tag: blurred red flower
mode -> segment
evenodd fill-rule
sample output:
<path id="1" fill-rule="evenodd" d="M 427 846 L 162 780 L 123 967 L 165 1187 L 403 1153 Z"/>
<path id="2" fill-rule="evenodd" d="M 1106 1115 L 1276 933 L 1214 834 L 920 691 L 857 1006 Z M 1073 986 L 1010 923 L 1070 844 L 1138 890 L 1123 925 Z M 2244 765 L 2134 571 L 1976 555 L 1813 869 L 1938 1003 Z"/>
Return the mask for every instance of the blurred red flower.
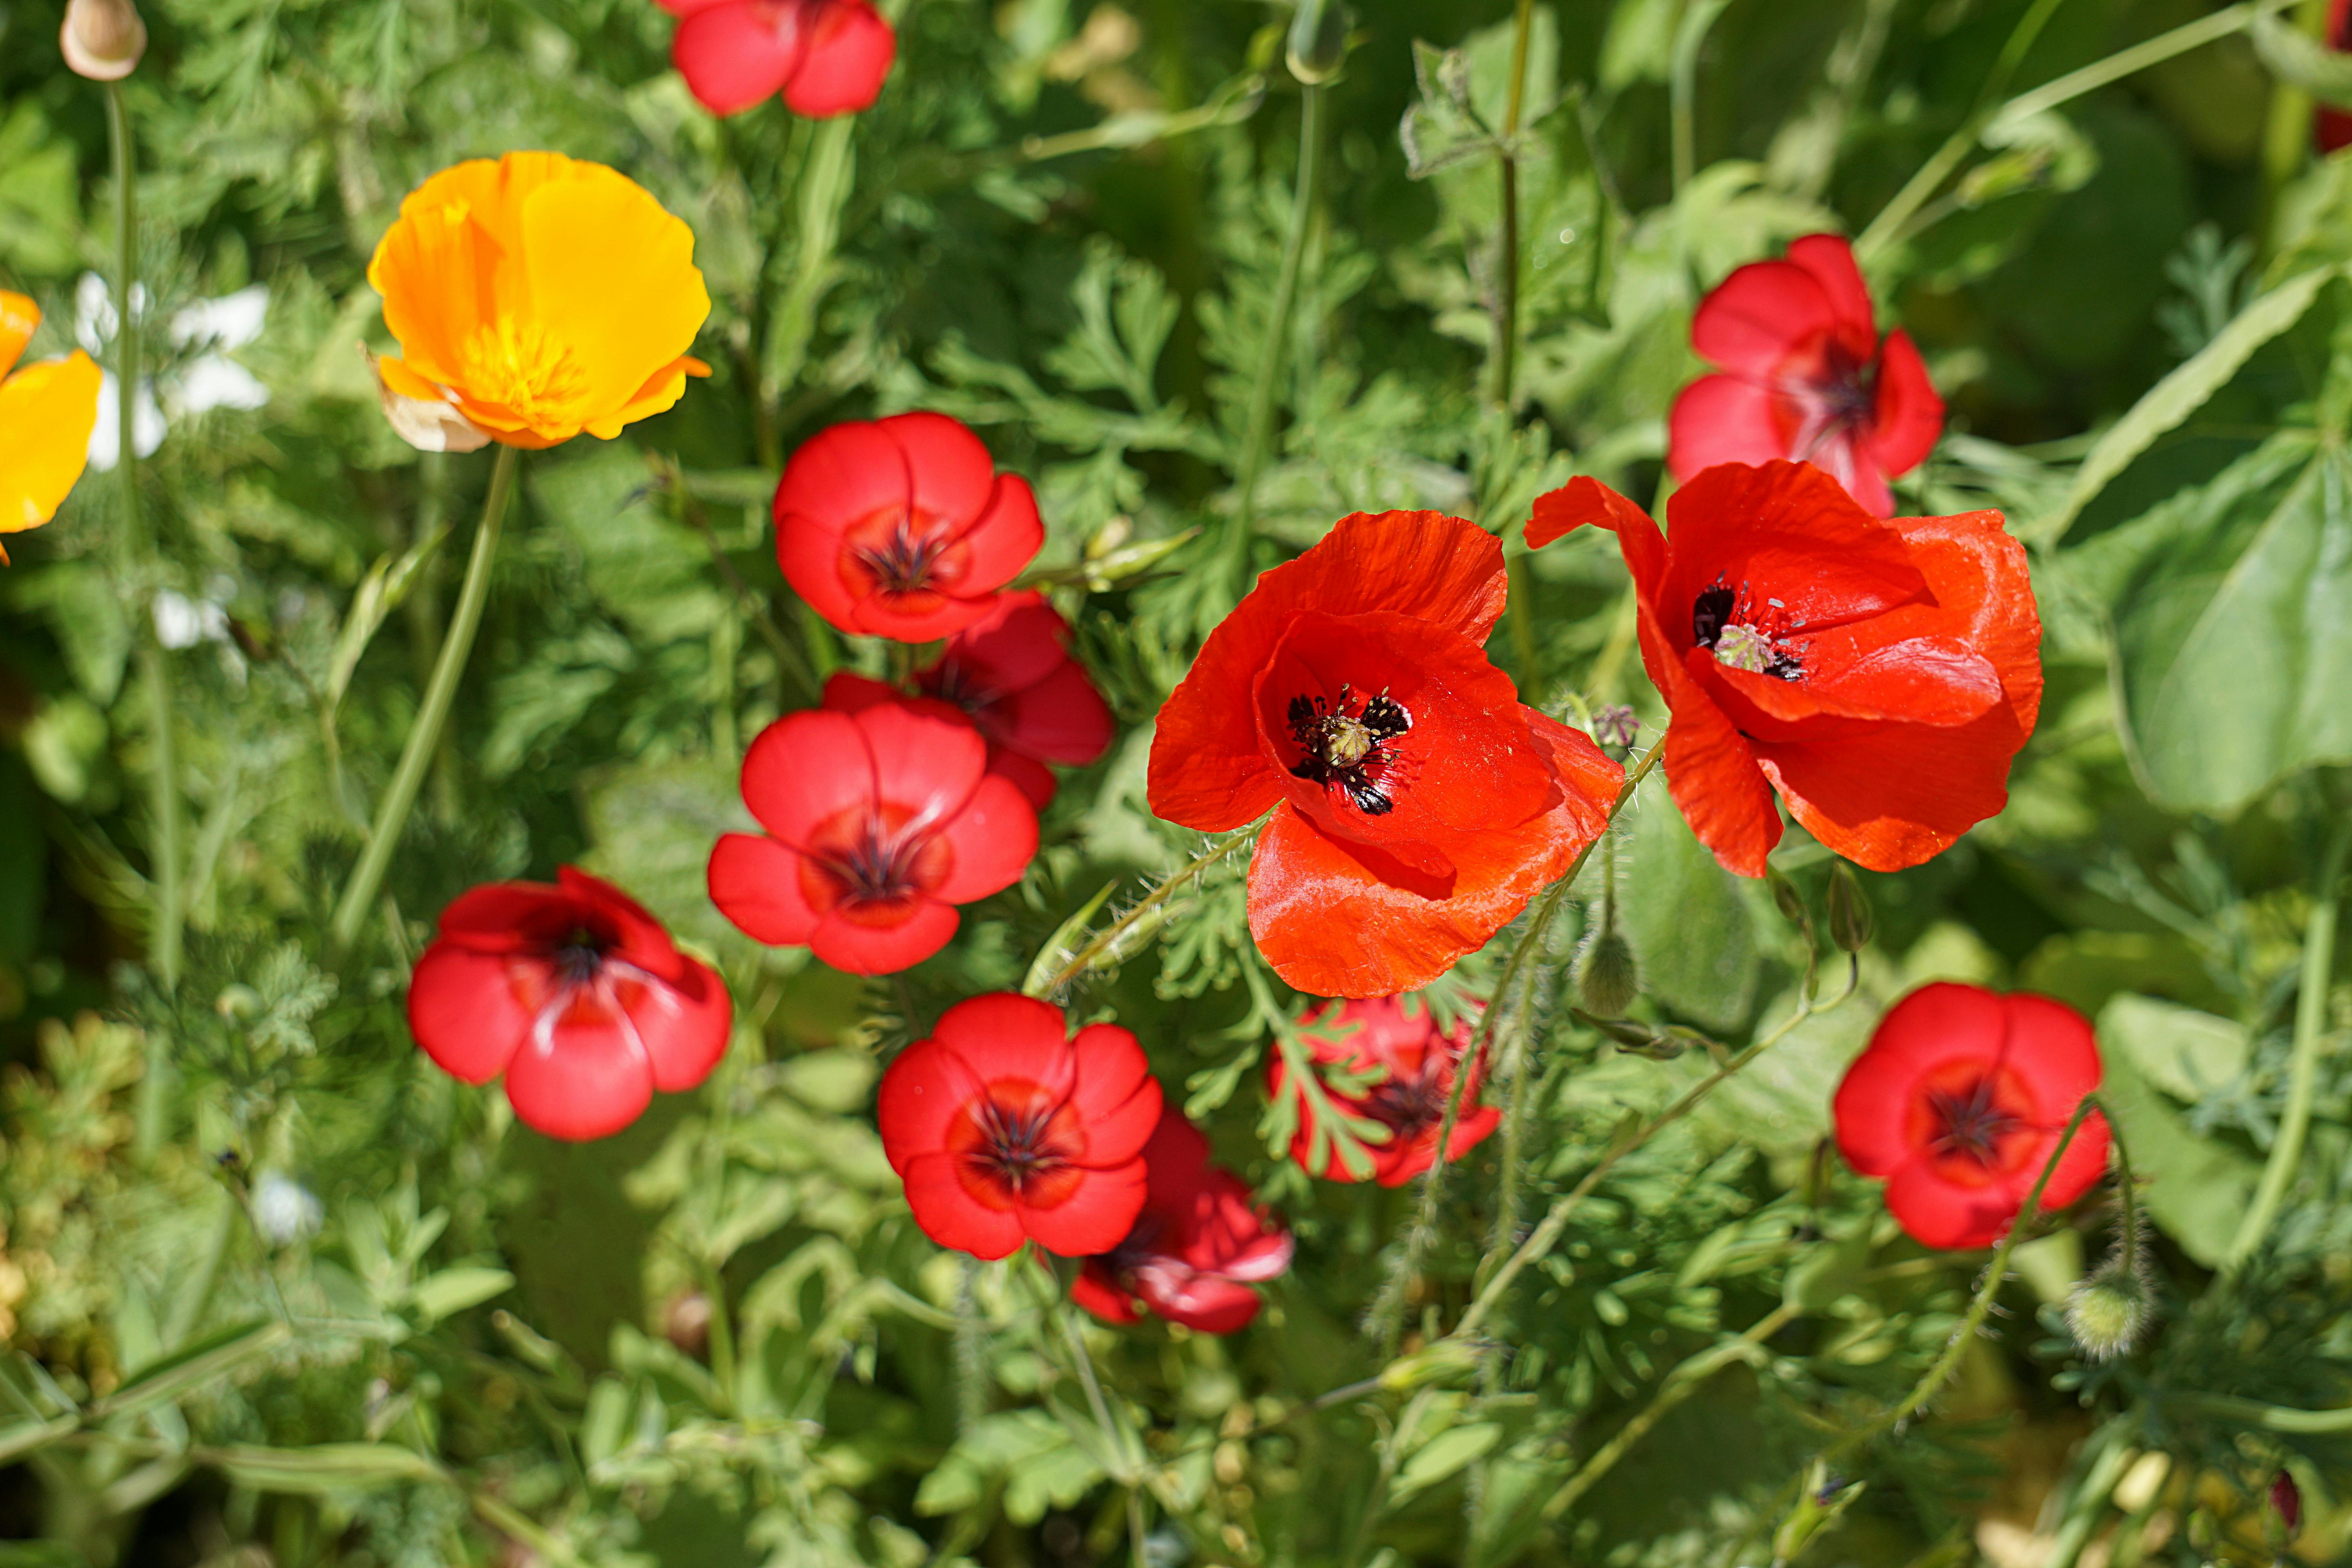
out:
<path id="1" fill-rule="evenodd" d="M 1507 584 L 1500 542 L 1474 524 L 1429 511 L 1349 516 L 1300 558 L 1269 571 L 1214 632 L 1160 714 L 1150 761 L 1149 802 L 1161 818 L 1209 833 L 1241 827 L 1270 811 L 1249 872 L 1249 926 L 1268 963 L 1294 988 L 1329 996 L 1381 996 L 1424 985 L 1489 939 L 1601 832 L 1622 772 L 1585 736 L 1519 704 L 1512 681 L 1489 663 L 1481 646 L 1504 607 Z"/>
<path id="2" fill-rule="evenodd" d="M 1912 993 L 1888 1012 L 1863 1054 L 1852 1064 L 1832 1101 L 1837 1142 L 1849 1165 L 1862 1175 L 1887 1179 L 1887 1207 L 1907 1235 L 1927 1247 L 1965 1249 L 1990 1245 L 2014 1221 L 2081 1100 L 2098 1087 L 2103 1073 L 2092 1026 L 2079 1013 L 2053 1000 L 2027 994 L 1998 994 L 1973 985 L 1937 982 Z M 2110 1135 L 2103 1117 L 2094 1110 L 2077 1132 L 2042 1194 L 2044 1212 L 2063 1208 L 2085 1194 L 2106 1170 Z"/>
<path id="3" fill-rule="evenodd" d="M 2333 153 L 2352 144 L 2352 113 L 2323 103 L 2316 110 L 2314 129 L 2316 146 L 2323 153 Z M 2327 18 L 2326 38 L 2329 47 L 2339 52 L 2352 52 L 2352 0 L 2332 0 Z"/>
<path id="4" fill-rule="evenodd" d="M 790 585 L 827 622 L 845 631 L 919 643 L 942 637 L 979 623 L 996 608 L 996 593 L 1032 560 L 1044 542 L 1044 527 L 1029 483 L 1016 475 L 996 473 L 988 449 L 968 427 L 945 416 L 918 412 L 874 422 L 835 425 L 800 447 L 788 464 L 773 504 L 780 566 Z"/>
<path id="5" fill-rule="evenodd" d="M 1874 519 L 1826 474 L 1802 464 L 1711 468 L 1671 498 L 1669 535 L 1626 499 L 1586 477 L 1538 500 L 1527 541 L 1537 548 L 1587 522 L 1614 531 L 1639 595 L 1639 633 L 1645 668 L 1672 710 L 1664 761 L 1673 795 L 1693 829 L 1728 870 L 1759 877 L 1782 832 L 1775 787 L 1800 823 L 1837 855 L 1884 872 L 1923 863 L 2006 804 L 2009 765 L 2035 726 L 2041 695 L 2040 626 L 2024 553 L 1992 510 L 1945 518 Z"/>
<path id="6" fill-rule="evenodd" d="M 990 896 L 1018 881 L 1038 846 L 1036 814 L 1013 784 L 988 772 L 986 742 L 961 716 L 920 710 L 915 703 L 886 699 L 851 712 L 824 709 L 789 713 L 759 735 L 746 755 L 741 778 L 744 801 L 769 836 L 729 834 L 719 839 L 709 867 L 709 895 L 721 912 L 755 940 L 779 946 L 807 945 L 823 963 L 853 973 L 889 973 L 907 968 L 940 951 L 959 929 L 957 906 Z"/>
<path id="7" fill-rule="evenodd" d="M 1073 1258 L 1110 1252 L 1130 1233 L 1146 1201 L 1147 1175 L 1142 1152 L 1161 1113 L 1161 1094 L 1134 1035 L 1113 1025 L 1091 1025 L 1071 1038 L 1062 1012 L 1043 1002 L 1013 994 L 992 994 L 961 1002 L 942 1015 L 930 1037 L 907 1047 L 886 1071 L 878 1089 L 877 1120 L 887 1158 L 902 1181 L 918 1226 L 937 1243 L 988 1260 L 1006 1257 L 1030 1239 L 1047 1251 Z"/>
<path id="8" fill-rule="evenodd" d="M 462 895 L 443 910 L 438 933 L 415 966 L 406 1005 L 412 1033 L 434 1063 L 469 1084 L 481 1085 L 504 1073 L 508 1097 L 523 1122 L 552 1137 L 583 1141 L 618 1132 L 644 1112 L 654 1091 L 680 1092 L 702 1083 L 725 1052 L 732 1021 L 730 994 L 712 969 L 679 952 L 659 922 L 618 889 L 566 866 L 555 885 L 513 882 L 480 886 Z"/>
<path id="9" fill-rule="evenodd" d="M 1287 1270 L 1294 1250 L 1293 1237 L 1280 1221 L 1257 1209 L 1245 1182 L 1210 1163 L 1208 1140 L 1173 1105 L 1163 1105 L 1158 1125 L 1142 1151 L 1148 1181 L 1144 1206 L 1127 1237 L 1114 1249 L 1088 1258 L 1071 1289 L 1072 1300 L 1104 1320 L 1122 1324 L 1138 1322 L 1145 1310 L 1205 1333 L 1236 1332 L 1255 1319 L 1262 1301 L 1249 1283 L 1271 1279 Z"/>
<path id="10" fill-rule="evenodd" d="M 1915 345 L 1901 329 L 1878 336 L 1871 300 L 1847 240 L 1822 233 L 1793 241 L 1784 259 L 1741 266 L 1701 302 L 1692 325 L 1694 350 L 1723 369 L 1684 388 L 1671 413 L 1668 468 L 1682 481 L 1722 462 L 1760 464 L 1779 458 L 1811 462 L 1831 473 L 1864 507 L 1884 518 L 1895 510 L 1887 483 L 1926 458 L 1941 432 L 1945 410 Z"/>
<path id="11" fill-rule="evenodd" d="M 1383 1186 L 1399 1186 L 1429 1169 L 1435 1160 L 1438 1134 L 1464 1059 L 1472 1047 L 1474 1019 L 1466 1015 L 1446 1032 L 1426 1010 L 1408 1014 L 1397 997 L 1388 996 L 1321 1008 L 1307 1016 L 1307 1040 L 1316 1062 L 1352 1074 L 1383 1070 L 1387 1076 L 1352 1095 L 1326 1085 L 1326 1091 L 1340 1111 L 1374 1121 L 1391 1131 L 1388 1142 L 1365 1146 L 1373 1162 L 1372 1177 Z M 1486 1138 L 1501 1121 L 1501 1110 L 1478 1104 L 1484 1056 L 1468 1066 L 1470 1076 L 1447 1151 L 1450 1163 Z M 1293 1142 L 1292 1157 L 1311 1174 L 1339 1181 L 1356 1181 L 1327 1141 L 1321 1161 L 1314 1161 L 1311 1133 L 1303 1124 Z M 1269 1093 L 1278 1100 L 1287 1081 L 1286 1063 L 1277 1055 L 1269 1071 Z M 1336 1023 L 1341 1037 L 1323 1037 Z"/>
<path id="12" fill-rule="evenodd" d="M 867 0 L 656 0 L 664 9 L 681 18 L 673 41 L 672 60 L 698 100 L 716 114 L 734 114 L 780 93 L 794 114 L 824 119 L 866 109 L 876 100 L 896 57 L 895 31 Z"/>

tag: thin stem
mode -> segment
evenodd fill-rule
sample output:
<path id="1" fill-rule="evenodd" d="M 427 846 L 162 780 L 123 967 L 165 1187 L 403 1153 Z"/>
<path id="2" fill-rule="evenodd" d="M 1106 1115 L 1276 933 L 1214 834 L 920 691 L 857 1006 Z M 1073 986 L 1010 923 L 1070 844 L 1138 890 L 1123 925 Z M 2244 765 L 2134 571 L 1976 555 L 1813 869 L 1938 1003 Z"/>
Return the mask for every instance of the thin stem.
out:
<path id="1" fill-rule="evenodd" d="M 723 1272 L 709 1256 L 698 1252 L 694 1257 L 709 1314 L 709 1349 L 711 1376 L 720 1391 L 724 1409 L 732 1411 L 738 1395 L 735 1342 Z"/>
<path id="2" fill-rule="evenodd" d="M 1669 68 L 1671 175 L 1673 191 L 1680 193 L 1696 174 L 1696 99 L 1697 58 L 1707 32 L 1727 7 L 1730 0 L 1689 0 L 1681 18 L 1673 45 Z"/>
<path id="3" fill-rule="evenodd" d="M 2258 268 L 2274 248 L 2273 234 L 2280 193 L 2311 153 L 2314 102 L 2309 93 L 2281 79 L 2273 79 L 2263 145 L 2261 181 L 2254 233 L 2261 250 L 2254 266 Z M 2324 37 L 2329 6 L 2326 0 L 2301 0 L 2294 26 L 2313 37 Z"/>
<path id="4" fill-rule="evenodd" d="M 2044 1568 L 2073 1568 L 2082 1554 L 2129 1464 L 2138 1457 L 2137 1448 L 2124 1441 L 2112 1423 L 2104 1435 L 2107 1438 L 2072 1499 L 2060 1529 L 2042 1562 Z"/>
<path id="5" fill-rule="evenodd" d="M 1492 396 L 1495 405 L 1508 410 L 1513 403 L 1521 262 L 1519 231 L 1519 172 L 1515 142 L 1522 123 L 1533 18 L 1533 0 L 1518 0 L 1516 14 L 1508 94 L 1497 168 L 1500 181 L 1500 225 L 1497 247 Z"/>
<path id="6" fill-rule="evenodd" d="M 1255 842 L 1255 833 L 1246 829 L 1230 834 L 1168 878 L 1102 931 L 1091 938 L 1055 970 L 1035 994 L 1051 997 L 1059 994 L 1108 953 L 1112 953 L 1139 925 L 1156 915 L 1172 895 L 1243 845 Z"/>
<path id="7" fill-rule="evenodd" d="M 420 708 L 411 728 L 390 787 L 379 805 L 367 845 L 336 909 L 330 929 L 330 952 L 338 956 L 351 952 L 376 904 L 377 895 L 425 776 L 431 766 L 478 631 L 487 599 L 502 524 L 520 466 L 517 447 L 500 447 L 458 601 Z"/>
<path id="8" fill-rule="evenodd" d="M 1318 182 L 1322 87 L 1303 83 L 1300 144 L 1297 186 L 1263 353 L 1253 385 L 1242 451 L 1236 472 L 1237 503 L 1223 552 L 1229 574 L 1237 586 L 1245 573 L 1249 541 L 1255 522 L 1256 484 L 1271 443 L 1277 391 L 1289 342 L 1307 238 L 1311 223 Z"/>
<path id="9" fill-rule="evenodd" d="M 2324 1040 L 2338 911 L 2338 889 L 2352 847 L 2352 814 L 2337 824 L 2325 854 L 2304 943 L 2287 1104 L 2252 1204 L 2243 1219 L 2227 1261 L 2231 1271 L 2242 1267 L 2267 1237 L 2300 1162 L 2312 1112 Z"/>

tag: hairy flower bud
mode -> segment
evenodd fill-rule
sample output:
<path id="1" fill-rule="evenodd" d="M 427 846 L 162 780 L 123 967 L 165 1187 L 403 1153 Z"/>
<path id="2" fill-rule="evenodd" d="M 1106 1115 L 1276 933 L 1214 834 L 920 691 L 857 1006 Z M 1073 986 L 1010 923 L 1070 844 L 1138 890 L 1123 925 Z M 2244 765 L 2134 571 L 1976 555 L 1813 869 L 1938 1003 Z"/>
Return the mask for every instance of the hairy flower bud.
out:
<path id="1" fill-rule="evenodd" d="M 1300 0 L 1287 37 L 1287 64 L 1292 74 L 1302 83 L 1318 87 L 1337 79 L 1344 63 L 1350 16 L 1347 6 L 1339 0 Z"/>
<path id="2" fill-rule="evenodd" d="M 1600 1017 L 1615 1018 L 1622 1016 L 1641 989 L 1637 960 L 1624 937 L 1612 928 L 1602 931 L 1583 954 L 1577 972 L 1580 998 L 1585 1010 Z"/>
<path id="3" fill-rule="evenodd" d="M 1842 951 L 1853 954 L 1868 945 L 1874 935 L 1874 916 L 1867 898 L 1851 865 L 1842 860 L 1836 864 L 1830 879 L 1827 899 L 1829 925 L 1832 940 Z"/>
<path id="4" fill-rule="evenodd" d="M 2110 1361 L 2135 1349 L 2155 1320 L 2156 1309 L 2150 1286 L 2138 1271 L 2116 1260 L 2105 1265 L 2071 1292 L 2063 1312 L 2069 1333 L 2082 1352 L 2093 1361 Z"/>
<path id="5" fill-rule="evenodd" d="M 60 45 L 67 64 L 74 72 L 89 79 L 111 82 L 125 78 L 139 65 L 148 43 L 146 27 L 131 0 L 70 0 L 60 35 Z"/>

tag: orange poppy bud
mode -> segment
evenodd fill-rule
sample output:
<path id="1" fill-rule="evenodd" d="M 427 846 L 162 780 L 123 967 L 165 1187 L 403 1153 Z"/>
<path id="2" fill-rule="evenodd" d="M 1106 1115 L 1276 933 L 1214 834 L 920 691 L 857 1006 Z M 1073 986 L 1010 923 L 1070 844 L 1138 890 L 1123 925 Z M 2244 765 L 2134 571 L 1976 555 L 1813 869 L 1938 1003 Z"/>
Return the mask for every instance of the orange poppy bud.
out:
<path id="1" fill-rule="evenodd" d="M 144 24 L 131 0 L 71 0 L 60 33 L 60 45 L 67 65 L 79 76 L 97 81 L 115 81 L 125 78 L 138 66 L 149 41 Z"/>
<path id="2" fill-rule="evenodd" d="M 645 190 L 611 168 L 548 153 L 529 152 L 461 163 L 435 175 L 408 196 L 368 270 L 401 353 L 374 363 L 395 431 L 424 450 L 462 450 L 478 444 L 458 425 L 501 444 L 532 450 L 557 445 L 583 432 L 610 440 L 626 425 L 665 411 L 679 401 L 688 375 L 709 375 L 709 366 L 685 353 L 710 312 L 709 296 L 692 260 L 693 233 Z"/>
<path id="3" fill-rule="evenodd" d="M 66 359 L 36 363 L 9 374 L 41 318 L 37 304 L 22 295 L 0 291 L 0 535 L 37 527 L 48 521 L 84 470 L 101 385 L 101 372 L 87 354 L 78 351 Z"/>

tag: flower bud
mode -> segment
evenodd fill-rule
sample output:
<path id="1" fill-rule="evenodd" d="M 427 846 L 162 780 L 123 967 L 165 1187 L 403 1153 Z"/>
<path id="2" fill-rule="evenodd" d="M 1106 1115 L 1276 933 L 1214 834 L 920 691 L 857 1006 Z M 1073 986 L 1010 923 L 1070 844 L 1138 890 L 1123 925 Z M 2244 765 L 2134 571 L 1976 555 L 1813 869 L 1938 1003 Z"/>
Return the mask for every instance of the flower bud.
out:
<path id="1" fill-rule="evenodd" d="M 1810 934 L 1812 929 L 1810 913 L 1801 892 L 1790 879 L 1777 868 L 1767 865 L 1765 876 L 1766 883 L 1776 907 L 1783 917 Z"/>
<path id="2" fill-rule="evenodd" d="M 132 0 L 70 0 L 60 35 L 60 45 L 67 64 L 74 72 L 89 79 L 111 82 L 124 79 L 136 68 L 147 48 L 147 31 Z"/>
<path id="3" fill-rule="evenodd" d="M 1842 951 L 1853 954 L 1868 945 L 1874 935 L 1874 918 L 1867 896 L 1850 865 L 1840 860 L 1831 875 L 1827 899 L 1829 923 L 1832 940 Z"/>
<path id="4" fill-rule="evenodd" d="M 2107 1362 L 2132 1351 L 2155 1320 L 2155 1305 L 2148 1283 L 2139 1273 L 2117 1261 L 2105 1265 L 2071 1292 L 2063 1313 L 2068 1331 L 2083 1352 L 2094 1361 Z"/>
<path id="5" fill-rule="evenodd" d="M 2299 1486 L 2289 1472 L 2283 1469 L 2275 1474 L 2269 1487 L 2268 1500 L 2280 1523 L 2284 1525 L 2286 1538 L 2291 1541 L 2299 1531 L 2302 1515 L 2302 1500 Z"/>
<path id="6" fill-rule="evenodd" d="M 1630 1051 L 1646 1051 L 1659 1040 L 1659 1032 L 1650 1026 L 1634 1020 L 1599 1016 L 1580 1009 L 1570 1009 L 1577 1018 L 1623 1049 Z"/>
<path id="7" fill-rule="evenodd" d="M 1627 941 L 1614 929 L 1603 931 L 1583 954 L 1577 973 L 1580 998 L 1585 1010 L 1601 1018 L 1621 1018 L 1640 990 L 1638 963 Z"/>
<path id="8" fill-rule="evenodd" d="M 1342 0 L 1299 0 L 1287 37 L 1287 64 L 1292 74 L 1305 85 L 1320 86 L 1337 79 L 1344 62 L 1351 17 Z"/>

